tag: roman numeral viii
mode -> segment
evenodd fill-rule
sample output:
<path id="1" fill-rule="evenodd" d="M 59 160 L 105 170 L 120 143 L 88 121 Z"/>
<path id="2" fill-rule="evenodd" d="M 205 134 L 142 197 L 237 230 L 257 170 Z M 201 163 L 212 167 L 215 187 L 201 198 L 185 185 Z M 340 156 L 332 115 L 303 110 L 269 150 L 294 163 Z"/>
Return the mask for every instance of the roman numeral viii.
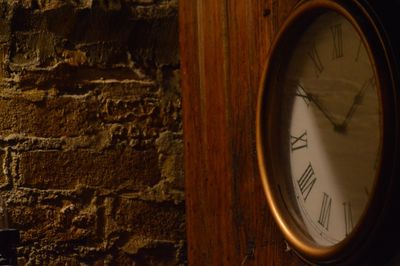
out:
<path id="1" fill-rule="evenodd" d="M 322 63 L 319 55 L 315 45 L 313 45 L 311 49 L 308 53 L 308 55 L 312 61 L 315 69 L 315 71 L 317 78 L 318 78 L 323 71 L 324 69 L 324 67 Z"/>
<path id="2" fill-rule="evenodd" d="M 332 200 L 328 194 L 324 193 L 323 195 L 323 199 L 320 211 L 320 215 L 318 221 L 319 224 L 327 230 L 329 230 L 329 222 L 330 218 L 331 204 Z"/>
<path id="3" fill-rule="evenodd" d="M 300 149 L 309 147 L 308 146 L 307 135 L 307 131 L 306 131 L 298 137 L 294 136 L 291 136 L 291 150 L 294 151 Z"/>
<path id="4" fill-rule="evenodd" d="M 335 25 L 330 28 L 331 30 L 332 38 L 333 42 L 333 46 L 332 59 L 336 59 L 342 57 L 343 57 L 343 43 L 342 32 L 342 28 L 341 24 L 336 24 L 338 25 Z"/>
<path id="5" fill-rule="evenodd" d="M 310 162 L 309 164 L 305 171 L 302 175 L 297 181 L 299 188 L 303 197 L 304 201 L 307 200 L 308 197 L 317 179 L 316 179 L 314 171 Z"/>

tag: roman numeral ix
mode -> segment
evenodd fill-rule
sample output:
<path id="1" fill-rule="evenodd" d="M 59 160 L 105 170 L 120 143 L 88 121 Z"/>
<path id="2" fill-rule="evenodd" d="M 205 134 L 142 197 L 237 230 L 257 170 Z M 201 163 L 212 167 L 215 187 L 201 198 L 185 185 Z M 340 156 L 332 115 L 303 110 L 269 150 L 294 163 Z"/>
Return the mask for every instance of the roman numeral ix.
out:
<path id="1" fill-rule="evenodd" d="M 303 197 L 304 201 L 306 201 L 317 179 L 316 179 L 314 171 L 310 162 L 309 164 L 305 171 L 302 175 L 297 181 L 299 188 Z"/>

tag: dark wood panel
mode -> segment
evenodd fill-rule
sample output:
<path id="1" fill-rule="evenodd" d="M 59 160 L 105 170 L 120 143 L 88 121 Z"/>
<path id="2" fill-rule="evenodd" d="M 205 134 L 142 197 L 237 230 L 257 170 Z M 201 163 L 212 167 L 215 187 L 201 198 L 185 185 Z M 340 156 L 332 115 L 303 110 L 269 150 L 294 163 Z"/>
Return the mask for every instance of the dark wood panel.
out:
<path id="1" fill-rule="evenodd" d="M 228 131 L 226 97 L 226 49 L 224 40 L 225 28 L 225 7 L 218 1 L 181 1 L 180 15 L 182 82 L 182 88 L 184 108 L 185 160 L 186 191 L 189 249 L 189 259 L 192 265 L 234 265 L 234 246 L 231 244 L 236 242 L 233 225 L 230 218 L 232 207 L 232 191 L 230 190 L 232 178 L 230 153 L 228 142 L 232 137 Z"/>
<path id="2" fill-rule="evenodd" d="M 255 149 L 255 115 L 259 80 L 272 38 L 282 21 L 294 4 L 295 0 L 278 1 L 274 0 L 201 0 L 197 1 L 180 1 L 181 72 L 184 115 L 185 162 L 187 217 L 187 228 L 190 265 L 302 265 L 291 253 L 285 252 L 285 245 L 269 213 L 259 178 Z"/>

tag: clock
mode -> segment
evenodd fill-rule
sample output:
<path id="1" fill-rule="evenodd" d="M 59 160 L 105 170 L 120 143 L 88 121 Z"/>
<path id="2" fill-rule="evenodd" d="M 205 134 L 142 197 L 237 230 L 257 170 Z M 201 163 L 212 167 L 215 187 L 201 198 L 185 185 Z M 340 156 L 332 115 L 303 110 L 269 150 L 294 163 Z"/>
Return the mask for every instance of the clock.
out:
<path id="1" fill-rule="evenodd" d="M 267 200 L 273 216 L 292 250 L 309 264 L 322 265 L 382 265 L 397 248 L 394 244 L 399 236 L 400 191 L 398 162 L 399 158 L 398 143 L 399 139 L 398 80 L 397 55 L 392 47 L 393 41 L 386 31 L 376 11 L 366 1 L 346 0 L 309 0 L 299 2 L 285 22 L 272 45 L 259 90 L 257 113 L 257 150 L 260 174 Z"/>

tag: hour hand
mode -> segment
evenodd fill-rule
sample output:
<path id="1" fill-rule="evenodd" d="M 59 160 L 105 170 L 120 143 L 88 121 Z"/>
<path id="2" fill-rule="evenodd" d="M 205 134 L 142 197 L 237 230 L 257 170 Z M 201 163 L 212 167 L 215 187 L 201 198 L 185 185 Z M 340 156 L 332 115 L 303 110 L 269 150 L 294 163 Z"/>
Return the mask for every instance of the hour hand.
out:
<path id="1" fill-rule="evenodd" d="M 365 82 L 359 91 L 355 96 L 353 100 L 352 104 L 349 109 L 347 113 L 345 118 L 341 124 L 341 127 L 346 128 L 350 121 L 352 117 L 359 105 L 361 105 L 365 94 L 366 90 L 372 86 L 375 86 L 375 82 L 374 78 L 370 78 Z"/>
<path id="2" fill-rule="evenodd" d="M 296 96 L 302 97 L 306 102 L 308 106 L 312 102 L 321 112 L 333 126 L 336 131 L 340 131 L 340 126 L 336 121 L 330 111 L 322 105 L 318 98 L 305 90 L 302 86 L 298 84 L 297 90 L 296 92 Z"/>

